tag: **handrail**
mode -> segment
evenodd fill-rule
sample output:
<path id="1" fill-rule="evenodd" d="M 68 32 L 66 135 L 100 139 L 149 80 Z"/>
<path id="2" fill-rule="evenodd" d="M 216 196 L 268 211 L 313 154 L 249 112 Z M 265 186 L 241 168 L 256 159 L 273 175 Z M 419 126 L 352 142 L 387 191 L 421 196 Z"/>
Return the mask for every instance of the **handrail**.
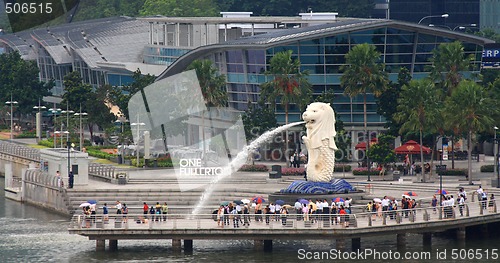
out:
<path id="1" fill-rule="evenodd" d="M 285 215 L 275 214 L 226 214 L 222 217 L 223 227 L 234 229 L 282 229 L 286 228 L 299 229 L 330 229 L 350 227 L 357 228 L 429 222 L 434 222 L 482 216 L 486 214 L 497 214 L 495 201 L 490 209 L 484 209 L 481 202 L 452 206 L 443 206 L 385 211 L 381 213 L 373 212 L 366 212 L 351 214 L 313 214 L 309 215 L 297 214 L 289 214 Z M 190 229 L 212 229 L 223 228 L 218 223 L 219 217 L 215 214 L 115 214 L 86 216 L 81 214 L 72 216 L 69 230 L 96 229 Z M 249 225 L 245 224 L 248 220 Z"/>

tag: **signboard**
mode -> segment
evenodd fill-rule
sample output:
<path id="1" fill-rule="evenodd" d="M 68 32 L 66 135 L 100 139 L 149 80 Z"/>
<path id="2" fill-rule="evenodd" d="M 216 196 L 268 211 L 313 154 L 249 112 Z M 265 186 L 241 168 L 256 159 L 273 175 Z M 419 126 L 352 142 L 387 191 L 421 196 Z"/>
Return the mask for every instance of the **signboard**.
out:
<path id="1" fill-rule="evenodd" d="M 442 160 L 448 160 L 448 144 L 443 144 L 442 146 L 443 152 L 442 156 Z"/>
<path id="2" fill-rule="evenodd" d="M 489 69 L 493 68 L 500 69 L 500 45 L 499 43 L 495 43 L 493 44 L 485 44 L 482 55 L 482 68 Z"/>

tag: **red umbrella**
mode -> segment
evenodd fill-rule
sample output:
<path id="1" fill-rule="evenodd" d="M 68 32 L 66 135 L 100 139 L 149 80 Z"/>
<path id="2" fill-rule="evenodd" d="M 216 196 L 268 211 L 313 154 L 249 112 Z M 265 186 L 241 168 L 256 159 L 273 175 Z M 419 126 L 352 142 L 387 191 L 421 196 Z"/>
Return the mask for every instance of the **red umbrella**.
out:
<path id="1" fill-rule="evenodd" d="M 251 200 L 255 203 L 261 203 L 265 202 L 265 199 L 264 198 L 260 196 L 257 196 L 255 197 Z"/>
<path id="2" fill-rule="evenodd" d="M 356 151 L 357 150 L 366 150 L 366 142 L 364 141 L 359 143 L 355 146 Z M 372 138 L 370 144 L 370 146 L 377 143 L 378 141 L 378 139 L 376 138 Z"/>
<path id="3" fill-rule="evenodd" d="M 404 144 L 400 146 L 395 149 L 396 154 L 416 154 L 420 153 L 420 149 L 422 149 L 424 154 L 429 154 L 431 153 L 431 149 L 427 147 L 419 145 L 418 143 L 412 140 L 408 141 Z"/>
<path id="4" fill-rule="evenodd" d="M 417 196 L 417 193 L 416 193 L 412 191 L 407 191 L 409 192 L 405 192 L 404 195 L 413 196 Z"/>

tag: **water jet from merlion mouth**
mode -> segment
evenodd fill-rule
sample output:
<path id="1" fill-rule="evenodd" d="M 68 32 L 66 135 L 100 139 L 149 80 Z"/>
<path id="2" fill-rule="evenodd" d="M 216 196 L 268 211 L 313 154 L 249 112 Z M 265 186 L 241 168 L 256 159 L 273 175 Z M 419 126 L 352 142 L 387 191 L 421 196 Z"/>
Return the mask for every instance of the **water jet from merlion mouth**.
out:
<path id="1" fill-rule="evenodd" d="M 198 203 L 193 210 L 191 214 L 198 214 L 204 206 L 206 202 L 213 192 L 218 182 L 222 179 L 230 175 L 234 172 L 238 170 L 246 161 L 249 154 L 253 152 L 262 144 L 268 141 L 273 138 L 276 134 L 280 133 L 294 126 L 299 125 L 305 123 L 302 121 L 281 126 L 274 129 L 266 132 L 253 141 L 240 152 L 236 156 L 228 165 L 229 169 L 222 169 L 225 171 L 231 171 L 229 172 L 222 173 L 212 179 L 209 185 L 206 189 L 202 194 Z"/>

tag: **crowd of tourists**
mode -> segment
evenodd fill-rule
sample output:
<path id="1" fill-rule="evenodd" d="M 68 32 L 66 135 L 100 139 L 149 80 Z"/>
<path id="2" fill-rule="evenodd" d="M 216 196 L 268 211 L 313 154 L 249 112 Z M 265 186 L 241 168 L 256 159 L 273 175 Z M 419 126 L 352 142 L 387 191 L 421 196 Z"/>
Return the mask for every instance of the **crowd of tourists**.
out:
<path id="1" fill-rule="evenodd" d="M 249 226 L 252 219 L 257 223 L 264 223 L 268 225 L 273 221 L 281 221 L 282 226 L 287 224 L 287 219 L 291 216 L 297 219 L 295 220 L 309 222 L 313 224 L 319 221 L 331 221 L 332 224 L 341 224 L 347 228 L 349 225 L 349 214 L 351 214 L 351 198 L 341 199 L 337 202 L 333 201 L 330 204 L 327 199 L 312 201 L 314 200 L 297 199 L 294 206 L 288 205 L 281 205 L 278 203 L 271 203 L 265 206 L 260 202 L 254 202 L 251 204 L 228 203 L 227 205 L 221 205 L 217 210 L 213 212 L 218 226 L 222 228 L 228 226 L 232 223 L 234 228 L 239 228 L 240 226 Z"/>

